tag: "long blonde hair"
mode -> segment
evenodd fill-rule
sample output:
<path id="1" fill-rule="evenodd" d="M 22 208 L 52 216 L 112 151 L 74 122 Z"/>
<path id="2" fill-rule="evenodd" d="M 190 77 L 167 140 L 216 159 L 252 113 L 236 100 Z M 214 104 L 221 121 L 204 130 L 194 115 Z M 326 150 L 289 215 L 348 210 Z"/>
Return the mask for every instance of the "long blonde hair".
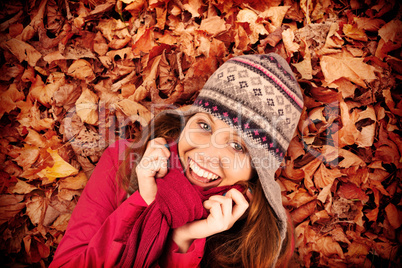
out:
<path id="1" fill-rule="evenodd" d="M 231 229 L 207 238 L 206 243 L 204 256 L 201 263 L 201 267 L 271 267 L 277 259 L 277 267 L 286 267 L 289 258 L 290 242 L 289 238 L 291 231 L 289 226 L 287 236 L 280 249 L 280 241 L 281 239 L 276 216 L 265 197 L 262 187 L 257 177 L 256 177 L 247 182 L 242 182 L 246 188 L 250 188 L 253 195 L 253 199 L 248 210 L 246 217 L 238 221 Z M 130 147 L 126 152 L 127 156 L 119 168 L 117 175 L 119 185 L 125 189 L 130 194 L 139 189 L 135 172 L 135 165 L 141 158 L 145 150 L 148 141 L 157 137 L 162 137 L 171 142 L 176 142 L 182 130 L 189 118 L 184 118 L 178 113 L 170 112 L 158 115 L 151 121 L 148 127 L 143 130 L 143 134 L 132 143 L 136 146 Z M 129 155 L 133 154 L 137 156 L 133 164 Z"/>

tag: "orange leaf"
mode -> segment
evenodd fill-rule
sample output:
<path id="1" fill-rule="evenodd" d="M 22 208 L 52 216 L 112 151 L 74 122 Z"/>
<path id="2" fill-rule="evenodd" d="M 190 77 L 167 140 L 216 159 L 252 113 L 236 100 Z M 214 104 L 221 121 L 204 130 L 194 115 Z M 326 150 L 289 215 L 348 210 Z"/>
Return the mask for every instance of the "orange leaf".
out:
<path id="1" fill-rule="evenodd" d="M 85 80 L 86 82 L 90 82 L 94 80 L 96 77 L 92 68 L 92 65 L 87 61 L 83 59 L 78 59 L 71 64 L 67 71 L 67 74 L 71 76 L 80 80 Z"/>
<path id="2" fill-rule="evenodd" d="M 70 176 L 78 174 L 78 170 L 65 161 L 60 156 L 57 152 L 57 150 L 53 150 L 49 148 L 47 150 L 50 154 L 54 161 L 54 165 L 51 167 L 47 167 L 39 172 L 38 173 L 39 176 L 43 178 L 46 177 L 49 181 L 53 181 L 57 178 L 61 178 Z"/>
<path id="3" fill-rule="evenodd" d="M 291 216 L 295 224 L 302 222 L 304 220 L 311 215 L 316 211 L 316 205 L 317 201 L 315 200 L 312 201 L 302 206 L 291 212 Z"/>
<path id="4" fill-rule="evenodd" d="M 298 208 L 303 205 L 317 198 L 315 197 L 317 196 L 313 196 L 308 193 L 305 189 L 301 188 L 295 191 L 290 194 L 286 195 L 286 198 L 290 199 L 287 205 L 291 206 L 295 208 Z"/>
<path id="5" fill-rule="evenodd" d="M 5 48 L 9 49 L 10 51 L 20 62 L 25 61 L 31 66 L 34 67 L 39 59 L 42 57 L 42 54 L 39 52 L 32 46 L 27 43 L 17 39 L 13 38 L 3 43 Z"/>
<path id="6" fill-rule="evenodd" d="M 371 249 L 369 245 L 364 244 L 353 241 L 348 247 L 348 251 L 345 254 L 345 256 L 350 257 L 363 256 L 367 256 L 367 255 Z"/>
<path id="7" fill-rule="evenodd" d="M 363 202 L 364 203 L 368 202 L 369 198 L 367 194 L 354 184 L 352 183 L 342 183 L 337 192 L 337 194 L 341 197 L 348 199 L 357 199 Z"/>
<path id="8" fill-rule="evenodd" d="M 138 37 L 132 47 L 134 55 L 137 56 L 141 55 L 141 51 L 143 53 L 148 53 L 155 45 L 153 33 L 153 29 L 149 28 L 148 29 L 144 29 L 144 31 L 142 35 L 140 35 L 139 39 Z"/>
<path id="9" fill-rule="evenodd" d="M 6 222 L 12 218 L 18 213 L 26 206 L 25 203 L 21 203 L 21 202 L 24 198 L 24 196 L 22 195 L 16 195 L 4 194 L 0 196 L 0 224 L 2 224 Z"/>
<path id="10" fill-rule="evenodd" d="M 329 169 L 322 163 L 315 173 L 314 174 L 314 181 L 315 185 L 319 190 L 319 188 L 323 188 L 328 185 L 332 185 L 332 184 L 336 178 L 340 177 L 343 175 L 340 171 L 339 169 Z"/>
<path id="11" fill-rule="evenodd" d="M 26 213 L 29 217 L 31 221 L 34 225 L 42 224 L 43 219 L 46 211 L 47 209 L 48 202 L 45 197 L 39 196 L 33 196 L 26 204 L 27 210 L 26 208 Z"/>
<path id="12" fill-rule="evenodd" d="M 328 257 L 335 255 L 336 255 L 343 260 L 344 256 L 341 246 L 337 242 L 333 240 L 333 238 L 329 236 L 319 238 L 316 242 L 314 246 L 315 251 Z"/>
<path id="13" fill-rule="evenodd" d="M 343 31 L 346 36 L 355 40 L 363 41 L 367 41 L 368 39 L 367 35 L 365 34 L 364 30 L 357 28 L 356 25 L 348 24 L 344 24 L 343 27 Z"/>
<path id="14" fill-rule="evenodd" d="M 374 72 L 375 68 L 365 63 L 364 62 L 364 58 L 357 58 L 349 56 L 343 54 L 340 56 L 323 56 L 320 62 L 321 68 L 325 78 L 325 80 L 329 85 L 336 80 L 341 78 L 345 78 L 365 88 L 367 87 L 365 81 L 370 82 L 374 81 L 377 78 Z"/>
<path id="15" fill-rule="evenodd" d="M 394 204 L 390 203 L 385 208 L 386 215 L 389 222 L 394 229 L 398 229 L 402 224 L 402 214 L 397 208 Z"/>
<path id="16" fill-rule="evenodd" d="M 201 21 L 200 30 L 204 31 L 213 36 L 215 36 L 222 33 L 227 30 L 225 20 L 221 18 L 218 16 L 214 16 L 210 17 Z"/>

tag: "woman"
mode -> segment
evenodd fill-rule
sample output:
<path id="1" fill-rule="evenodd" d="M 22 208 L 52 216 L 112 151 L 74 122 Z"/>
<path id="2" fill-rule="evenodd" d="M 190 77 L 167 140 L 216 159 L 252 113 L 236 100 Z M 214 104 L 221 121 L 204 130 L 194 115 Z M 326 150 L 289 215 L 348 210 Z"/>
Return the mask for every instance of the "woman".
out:
<path id="1" fill-rule="evenodd" d="M 238 56 L 227 61 L 210 77 L 189 111 L 183 113 L 170 111 L 162 113 L 153 120 L 137 142 L 120 141 L 104 152 L 72 215 L 67 231 L 56 252 L 52 266 L 122 266 L 147 267 L 151 266 L 174 267 L 262 267 L 285 266 L 292 252 L 288 218 L 281 202 L 280 188 L 274 179 L 274 175 L 281 162 L 296 128 L 303 105 L 300 89 L 286 61 L 276 54 Z"/>

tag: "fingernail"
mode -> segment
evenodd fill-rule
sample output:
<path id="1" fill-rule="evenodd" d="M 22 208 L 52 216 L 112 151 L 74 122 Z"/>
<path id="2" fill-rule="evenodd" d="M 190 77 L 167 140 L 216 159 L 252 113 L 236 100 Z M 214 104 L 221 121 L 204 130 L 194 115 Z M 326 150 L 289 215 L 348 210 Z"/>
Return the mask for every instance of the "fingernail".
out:
<path id="1" fill-rule="evenodd" d="M 227 195 L 226 194 L 226 193 L 227 192 L 223 193 L 223 196 Z"/>
<path id="2" fill-rule="evenodd" d="M 250 188 L 248 188 L 248 190 L 251 194 L 252 193 L 252 189 Z"/>
<path id="3" fill-rule="evenodd" d="M 164 144 L 165 147 L 169 149 L 169 145 L 168 144 Z"/>

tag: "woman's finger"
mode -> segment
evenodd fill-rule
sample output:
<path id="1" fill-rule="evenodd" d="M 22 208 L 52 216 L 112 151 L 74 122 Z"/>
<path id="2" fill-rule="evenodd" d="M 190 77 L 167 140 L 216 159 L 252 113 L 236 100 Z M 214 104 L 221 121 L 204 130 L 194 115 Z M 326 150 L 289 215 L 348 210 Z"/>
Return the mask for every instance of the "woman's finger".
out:
<path id="1" fill-rule="evenodd" d="M 157 154 L 165 156 L 165 157 L 169 157 L 170 155 L 170 151 L 166 146 L 167 143 L 165 139 L 160 137 L 149 141 L 147 148 L 144 154 L 144 156 L 146 155 L 155 154 L 155 150 Z"/>
<path id="2" fill-rule="evenodd" d="M 214 195 L 209 198 L 210 200 L 215 201 L 221 204 L 222 210 L 223 215 L 228 216 L 232 216 L 232 214 L 233 200 L 229 197 L 218 195 Z"/>
<path id="3" fill-rule="evenodd" d="M 236 219 L 236 220 L 240 218 L 248 208 L 249 206 L 249 204 L 243 194 L 236 189 L 231 189 L 226 193 L 225 197 L 229 197 L 230 198 L 233 200 L 235 204 L 232 209 L 232 214 Z"/>
<path id="4" fill-rule="evenodd" d="M 156 173 L 156 177 L 159 178 L 161 178 L 165 176 L 168 172 L 168 158 L 166 157 L 160 157 L 157 161 L 156 165 L 157 165 Z"/>

